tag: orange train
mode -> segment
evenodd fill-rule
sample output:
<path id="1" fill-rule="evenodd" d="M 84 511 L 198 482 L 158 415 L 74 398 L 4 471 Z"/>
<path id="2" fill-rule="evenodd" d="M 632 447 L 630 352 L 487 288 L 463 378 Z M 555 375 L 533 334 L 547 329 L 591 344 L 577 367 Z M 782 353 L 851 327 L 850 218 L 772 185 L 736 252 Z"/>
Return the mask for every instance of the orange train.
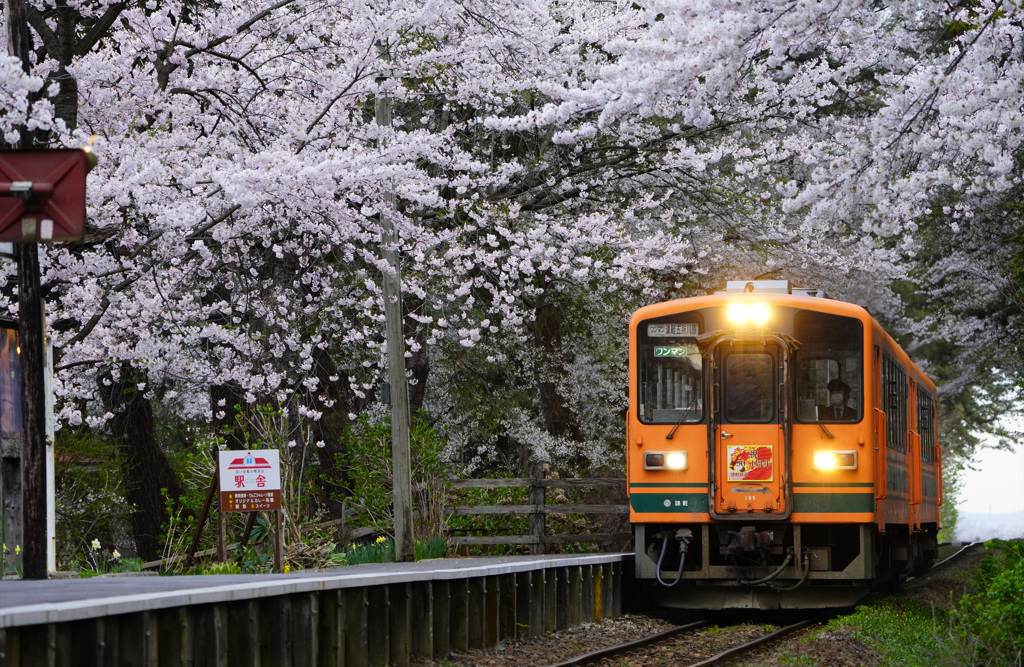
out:
<path id="1" fill-rule="evenodd" d="M 888 587 L 935 562 L 942 490 L 935 387 L 863 307 L 830 299 L 819 290 L 791 288 L 787 281 L 730 281 L 724 292 L 647 306 L 634 313 L 630 325 L 630 406 L 627 421 L 629 515 L 634 528 L 636 579 L 661 606 L 696 609 L 841 607 L 853 604 L 871 590 Z"/>

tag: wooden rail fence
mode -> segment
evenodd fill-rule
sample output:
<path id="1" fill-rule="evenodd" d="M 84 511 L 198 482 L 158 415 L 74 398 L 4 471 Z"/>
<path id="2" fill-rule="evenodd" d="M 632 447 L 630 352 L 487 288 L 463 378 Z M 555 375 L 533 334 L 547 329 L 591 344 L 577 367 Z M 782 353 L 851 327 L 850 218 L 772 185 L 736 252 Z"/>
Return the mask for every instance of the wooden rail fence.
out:
<path id="1" fill-rule="evenodd" d="M 452 532 L 464 532 L 472 529 L 449 529 L 448 540 L 454 546 L 531 545 L 531 554 L 545 554 L 547 545 L 580 542 L 590 543 L 632 540 L 630 532 L 592 533 L 547 535 L 546 516 L 552 514 L 628 514 L 630 506 L 614 504 L 547 504 L 547 490 L 553 488 L 602 488 L 625 489 L 626 478 L 591 478 L 569 479 L 525 478 L 500 478 L 496 479 L 469 479 L 449 480 L 445 483 L 452 489 L 475 489 L 529 488 L 529 503 L 524 505 L 497 505 L 449 506 L 445 508 L 447 515 L 527 515 L 529 520 L 529 535 L 493 535 L 485 536 L 453 535 Z M 350 516 L 357 512 L 351 508 L 345 508 L 343 517 L 304 527 L 304 531 L 314 528 L 344 527 Z M 378 526 L 343 529 L 347 540 L 356 540 L 382 532 Z M 144 570 L 162 567 L 187 558 L 184 554 L 141 564 Z M 218 548 L 194 552 L 195 557 L 217 555 Z M 225 549 L 228 553 L 239 545 L 234 543 L 226 545 Z"/>
<path id="2" fill-rule="evenodd" d="M 629 505 L 575 504 L 547 504 L 547 490 L 553 488 L 612 488 L 625 489 L 625 478 L 556 479 L 536 478 L 511 478 L 507 479 L 474 479 L 452 480 L 448 482 L 452 489 L 493 489 L 514 487 L 529 488 L 529 505 L 496 505 L 450 506 L 446 508 L 447 514 L 464 515 L 527 515 L 529 519 L 529 535 L 496 535 L 481 536 L 451 535 L 461 529 L 449 529 L 449 542 L 455 546 L 498 545 L 530 545 L 532 554 L 545 554 L 547 545 L 583 542 L 629 541 L 632 537 L 629 532 L 593 533 L 562 535 L 548 535 L 546 531 L 546 516 L 552 514 L 629 514 Z"/>

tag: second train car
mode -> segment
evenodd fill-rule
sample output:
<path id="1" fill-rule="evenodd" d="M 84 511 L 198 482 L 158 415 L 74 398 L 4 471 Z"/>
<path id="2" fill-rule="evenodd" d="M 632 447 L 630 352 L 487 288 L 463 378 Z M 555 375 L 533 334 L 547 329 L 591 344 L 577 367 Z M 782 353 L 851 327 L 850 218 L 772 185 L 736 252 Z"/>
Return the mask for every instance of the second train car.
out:
<path id="1" fill-rule="evenodd" d="M 863 307 L 827 298 L 820 290 L 791 288 L 787 281 L 730 281 L 722 293 L 650 305 L 635 312 L 630 322 L 630 368 L 627 454 L 630 518 L 634 528 L 636 578 L 657 605 L 680 608 L 826 608 L 852 605 L 872 589 L 884 588 L 930 566 L 936 556 L 942 494 L 935 386 Z"/>

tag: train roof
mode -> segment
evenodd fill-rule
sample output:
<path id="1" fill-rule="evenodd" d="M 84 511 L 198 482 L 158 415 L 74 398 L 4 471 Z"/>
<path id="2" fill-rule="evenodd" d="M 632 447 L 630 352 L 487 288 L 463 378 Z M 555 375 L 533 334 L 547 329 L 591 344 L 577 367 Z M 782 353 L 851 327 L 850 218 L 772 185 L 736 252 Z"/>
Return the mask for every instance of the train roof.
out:
<path id="1" fill-rule="evenodd" d="M 788 280 L 753 280 L 749 281 L 728 281 L 725 289 L 705 296 L 696 296 L 648 305 L 637 310 L 631 317 L 630 326 L 632 330 L 643 320 L 671 315 L 682 310 L 693 310 L 721 305 L 724 297 L 735 298 L 754 298 L 771 303 L 855 318 L 860 320 L 876 332 L 876 338 L 887 340 L 887 346 L 900 360 L 903 364 L 911 369 L 917 381 L 922 382 L 934 392 L 936 386 L 891 336 L 874 318 L 867 309 L 859 305 L 831 298 L 822 289 L 791 286 Z"/>

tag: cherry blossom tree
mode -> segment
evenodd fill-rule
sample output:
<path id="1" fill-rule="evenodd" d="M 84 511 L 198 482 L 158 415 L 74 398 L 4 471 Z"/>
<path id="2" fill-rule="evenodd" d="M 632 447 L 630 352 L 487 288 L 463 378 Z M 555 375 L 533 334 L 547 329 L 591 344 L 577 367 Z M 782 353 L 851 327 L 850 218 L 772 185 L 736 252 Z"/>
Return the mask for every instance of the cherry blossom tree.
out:
<path id="1" fill-rule="evenodd" d="M 321 463 L 328 470 L 341 433 L 375 399 L 384 375 L 381 216 L 394 221 L 402 261 L 407 357 L 414 402 L 447 430 L 451 458 L 476 469 L 520 467 L 533 458 L 580 469 L 615 463 L 625 402 L 625 326 L 632 309 L 647 302 L 702 293 L 736 277 L 783 277 L 864 302 L 932 366 L 961 425 L 983 425 L 1019 377 L 1020 302 L 1011 267 L 1019 266 L 1020 9 L 1008 3 L 806 1 L 644 2 L 464 0 L 456 3 L 310 0 L 231 0 L 212 6 L 150 0 L 144 3 L 39 3 L 32 22 L 39 49 L 31 77 L 0 61 L 0 127 L 7 136 L 26 125 L 70 146 L 92 135 L 102 160 L 89 181 L 89 233 L 82 243 L 48 247 L 44 259 L 49 321 L 58 351 L 57 404 L 62 425 L 99 427 L 115 418 L 110 387 L 131 387 L 166 411 L 223 429 L 233 423 L 236 409 L 267 401 L 288 410 L 292 423 L 314 422 Z M 372 106 L 383 96 L 394 109 L 390 127 L 376 125 Z M 961 399 L 980 384 L 992 397 L 985 412 Z"/>

